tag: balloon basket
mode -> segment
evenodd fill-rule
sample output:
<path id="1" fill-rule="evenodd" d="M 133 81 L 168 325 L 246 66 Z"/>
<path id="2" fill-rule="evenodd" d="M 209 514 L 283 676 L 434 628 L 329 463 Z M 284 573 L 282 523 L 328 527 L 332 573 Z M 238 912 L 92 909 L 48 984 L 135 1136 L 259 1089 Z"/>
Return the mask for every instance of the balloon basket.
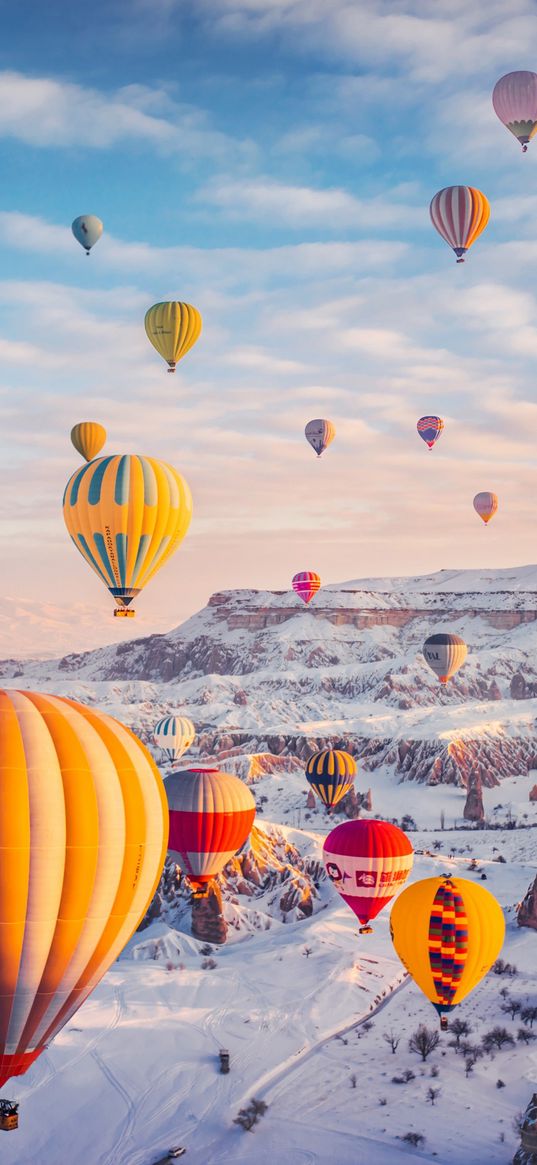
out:
<path id="1" fill-rule="evenodd" d="M 374 929 L 370 926 L 363 926 L 359 928 L 359 934 L 364 935 L 372 934 Z"/>
<path id="2" fill-rule="evenodd" d="M 134 618 L 136 613 L 134 609 L 120 608 L 116 608 L 114 611 L 114 617 L 119 618 Z"/>
<path id="3" fill-rule="evenodd" d="M 18 1103 L 0 1099 L 0 1131 L 13 1131 L 17 1129 L 19 1124 L 18 1111 Z"/>
<path id="4" fill-rule="evenodd" d="M 440 1018 L 440 1027 L 441 1031 L 448 1031 L 448 1019 L 446 1015 L 442 1015 Z"/>

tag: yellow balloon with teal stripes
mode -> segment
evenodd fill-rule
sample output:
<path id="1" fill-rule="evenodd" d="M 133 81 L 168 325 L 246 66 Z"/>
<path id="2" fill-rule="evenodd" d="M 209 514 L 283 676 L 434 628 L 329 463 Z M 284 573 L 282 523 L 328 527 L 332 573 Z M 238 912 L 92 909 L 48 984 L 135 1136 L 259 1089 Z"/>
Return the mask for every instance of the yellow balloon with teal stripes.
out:
<path id="1" fill-rule="evenodd" d="M 76 547 L 109 590 L 118 605 L 115 613 L 122 614 L 136 596 L 177 549 L 187 532 L 192 516 L 192 499 L 189 487 L 180 473 L 170 465 L 154 458 L 132 454 L 97 458 L 74 473 L 69 480 L 64 493 L 63 512 L 67 529 Z"/>

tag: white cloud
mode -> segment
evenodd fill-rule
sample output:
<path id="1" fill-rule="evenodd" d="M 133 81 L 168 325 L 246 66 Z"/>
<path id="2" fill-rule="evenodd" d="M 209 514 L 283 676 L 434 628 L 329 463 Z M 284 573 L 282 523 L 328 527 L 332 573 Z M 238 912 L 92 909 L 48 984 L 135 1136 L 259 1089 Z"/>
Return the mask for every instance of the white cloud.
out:
<path id="1" fill-rule="evenodd" d="M 62 80 L 45 77 L 30 77 L 18 72 L 5 70 L 0 73 L 0 137 L 13 137 L 32 147 L 50 148 L 108 149 L 119 143 L 144 142 L 155 149 L 180 155 L 186 165 L 200 157 L 227 159 L 231 156 L 252 157 L 254 150 L 252 143 L 242 143 L 214 129 L 204 111 L 191 105 L 174 102 L 165 91 L 138 85 L 132 85 L 107 93 Z"/>
<path id="2" fill-rule="evenodd" d="M 429 226 L 422 206 L 408 206 L 398 198 L 398 191 L 394 191 L 393 201 L 383 196 L 360 200 L 343 189 L 292 185 L 261 178 L 237 181 L 224 178 L 211 181 L 199 190 L 197 197 L 200 202 L 216 207 L 231 219 L 262 222 L 276 229 L 281 225 L 301 230 L 318 226 L 331 233 L 351 227 L 357 230 L 372 230 L 376 232 L 386 229 Z"/>

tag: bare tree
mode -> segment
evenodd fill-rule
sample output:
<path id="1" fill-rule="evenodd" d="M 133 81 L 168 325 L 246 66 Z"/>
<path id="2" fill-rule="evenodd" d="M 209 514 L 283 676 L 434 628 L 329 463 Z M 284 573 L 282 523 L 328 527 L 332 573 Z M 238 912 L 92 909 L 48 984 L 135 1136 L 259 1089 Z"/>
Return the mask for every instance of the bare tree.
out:
<path id="1" fill-rule="evenodd" d="M 422 1147 L 425 1142 L 425 1138 L 423 1134 L 413 1132 L 409 1132 L 399 1138 L 404 1142 L 410 1144 L 415 1147 Z"/>
<path id="2" fill-rule="evenodd" d="M 393 1054 L 395 1054 L 399 1044 L 401 1038 L 400 1034 L 396 1033 L 392 1030 L 388 1032 L 383 1033 L 383 1038 L 385 1042 L 389 1045 Z"/>
<path id="3" fill-rule="evenodd" d="M 515 1042 L 513 1036 L 504 1028 L 497 1026 L 483 1036 L 482 1041 L 482 1046 L 485 1052 L 490 1053 L 495 1049 L 500 1050 L 505 1046 L 510 1045 L 514 1045 Z"/>
<path id="4" fill-rule="evenodd" d="M 520 1012 L 520 1018 L 524 1023 L 528 1023 L 531 1028 L 533 1027 L 533 1023 L 537 1020 L 537 1006 L 529 1005 L 525 1005 Z"/>
<path id="5" fill-rule="evenodd" d="M 252 1098 L 244 1108 L 240 1109 L 238 1115 L 233 1122 L 239 1125 L 247 1131 L 251 1131 L 254 1126 L 258 1121 L 260 1116 L 264 1115 L 268 1108 L 267 1102 Z"/>
<path id="6" fill-rule="evenodd" d="M 429 1087 L 427 1093 L 427 1099 L 433 1106 L 436 1100 L 441 1093 L 441 1089 L 437 1088 Z"/>
<path id="7" fill-rule="evenodd" d="M 509 1014 L 513 1020 L 521 1011 L 521 1004 L 518 1000 L 507 998 L 501 1006 L 501 1011 L 506 1014 Z"/>
<path id="8" fill-rule="evenodd" d="M 411 1037 L 409 1041 L 409 1050 L 420 1055 L 423 1062 L 427 1059 L 428 1055 L 437 1047 L 440 1040 L 440 1036 L 438 1032 L 433 1029 L 426 1028 L 426 1025 L 421 1024 Z"/>
<path id="9" fill-rule="evenodd" d="M 535 1040 L 537 1036 L 533 1031 L 527 1028 L 518 1028 L 517 1039 L 519 1042 L 523 1042 L 527 1045 L 531 1042 Z"/>
<path id="10" fill-rule="evenodd" d="M 458 1051 L 460 1045 L 461 1037 L 468 1036 L 471 1032 L 471 1028 L 467 1021 L 456 1017 L 451 1023 L 449 1028 L 450 1032 L 455 1038 L 454 1045 Z"/>
<path id="11" fill-rule="evenodd" d="M 351 1089 L 355 1089 L 357 1085 L 357 1078 L 356 1074 L 353 1073 L 350 1077 Z"/>

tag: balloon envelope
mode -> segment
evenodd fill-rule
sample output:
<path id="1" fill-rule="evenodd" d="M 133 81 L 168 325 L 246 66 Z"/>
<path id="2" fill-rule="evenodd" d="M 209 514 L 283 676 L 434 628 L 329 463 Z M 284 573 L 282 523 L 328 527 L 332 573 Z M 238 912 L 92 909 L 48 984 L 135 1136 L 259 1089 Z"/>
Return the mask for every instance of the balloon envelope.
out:
<path id="1" fill-rule="evenodd" d="M 465 641 L 458 635 L 451 633 L 437 633 L 426 640 L 423 649 L 423 654 L 427 663 L 437 676 L 442 684 L 446 683 L 459 669 L 465 662 L 468 650 Z"/>
<path id="2" fill-rule="evenodd" d="M 71 431 L 71 440 L 74 447 L 88 462 L 94 459 L 98 455 L 106 441 L 107 435 L 105 428 L 97 422 L 87 421 L 76 424 Z"/>
<path id="3" fill-rule="evenodd" d="M 417 432 L 422 439 L 428 446 L 430 450 L 439 438 L 444 428 L 444 422 L 439 416 L 424 416 L 419 419 L 417 423 Z"/>
<path id="4" fill-rule="evenodd" d="M 165 858 L 168 832 L 167 808 L 163 784 L 149 752 L 129 729 L 105 714 L 57 696 L 10 690 L 0 692 L 0 1087 L 9 1077 L 23 1073 L 78 1009 L 125 946 L 144 915 L 156 889 Z"/>
<path id="5" fill-rule="evenodd" d="M 336 432 L 335 427 L 332 422 L 326 419 L 315 419 L 308 422 L 305 428 L 305 435 L 307 440 L 319 457 L 333 440 Z"/>
<path id="6" fill-rule="evenodd" d="M 148 338 L 156 350 L 169 365 L 169 371 L 174 372 L 177 363 L 193 346 L 199 338 L 202 328 L 202 318 L 197 309 L 189 304 L 176 301 L 168 301 L 155 304 L 145 314 L 145 328 Z"/>
<path id="7" fill-rule="evenodd" d="M 160 719 L 155 726 L 154 733 L 154 740 L 156 745 L 163 750 L 168 759 L 173 762 L 178 761 L 192 745 L 195 739 L 195 729 L 191 720 L 187 718 L 173 715 Z"/>
<path id="8" fill-rule="evenodd" d="M 326 838 L 323 848 L 323 859 L 329 879 L 366 929 L 367 925 L 394 896 L 407 879 L 413 864 L 413 848 L 406 834 L 397 827 L 387 822 L 372 820 L 352 820 L 338 825 Z"/>
<path id="9" fill-rule="evenodd" d="M 498 507 L 498 496 L 491 492 L 485 491 L 477 494 L 473 500 L 473 505 L 476 512 L 486 524 L 490 521 L 497 511 Z"/>
<path id="10" fill-rule="evenodd" d="M 530 71 L 515 71 L 502 76 L 494 87 L 492 99 L 494 109 L 501 122 L 505 125 L 521 144 L 524 152 L 537 130 L 537 74 Z"/>
<path id="11" fill-rule="evenodd" d="M 189 488 L 181 474 L 168 464 L 149 457 L 134 455 L 116 455 L 96 459 L 75 472 L 67 484 L 64 496 L 63 509 L 65 524 L 76 547 L 106 586 L 121 608 L 125 608 L 176 550 L 187 532 L 192 514 L 192 500 Z"/>
<path id="12" fill-rule="evenodd" d="M 399 957 L 416 983 L 440 1014 L 450 1012 L 483 978 L 497 958 L 504 941 L 505 925 L 502 910 L 493 895 L 480 885 L 458 877 L 422 879 L 405 889 L 392 907 L 390 925 L 393 944 Z"/>
<path id="13" fill-rule="evenodd" d="M 255 801 L 248 787 L 236 776 L 213 769 L 196 769 L 192 768 L 173 774 L 166 779 L 165 786 L 168 800 L 170 825 L 169 850 L 194 888 L 206 884 L 219 873 L 248 838 L 255 816 Z"/>
<path id="14" fill-rule="evenodd" d="M 101 220 L 94 215 L 83 215 L 76 218 L 72 224 L 72 232 L 75 238 L 84 248 L 88 254 L 91 249 L 100 238 L 103 232 L 103 224 Z"/>
<path id="15" fill-rule="evenodd" d="M 317 752 L 309 758 L 306 768 L 306 776 L 309 783 L 323 803 L 330 807 L 336 805 L 352 787 L 357 770 L 356 761 L 350 754 L 342 750 L 328 749 Z"/>
<path id="16" fill-rule="evenodd" d="M 308 604 L 320 588 L 321 584 L 320 576 L 316 572 L 304 571 L 296 574 L 292 580 L 292 586 L 295 592 L 302 600 L 306 604 Z"/>
<path id="17" fill-rule="evenodd" d="M 441 190 L 433 198 L 430 205 L 430 216 L 433 224 L 440 235 L 454 251 L 459 262 L 464 261 L 463 256 L 486 227 L 490 216 L 490 205 L 484 194 L 475 188 L 464 186 L 453 186 Z"/>

